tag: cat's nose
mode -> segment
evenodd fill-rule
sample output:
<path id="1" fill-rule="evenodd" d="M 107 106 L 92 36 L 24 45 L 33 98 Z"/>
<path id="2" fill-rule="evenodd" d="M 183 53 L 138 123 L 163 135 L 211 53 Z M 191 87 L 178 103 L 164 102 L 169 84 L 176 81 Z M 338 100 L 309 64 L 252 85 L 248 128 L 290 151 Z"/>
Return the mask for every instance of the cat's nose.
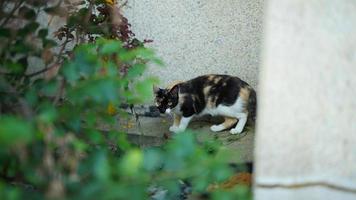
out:
<path id="1" fill-rule="evenodd" d="M 161 113 L 165 113 L 166 110 L 163 108 L 158 107 L 158 109 L 160 112 Z"/>

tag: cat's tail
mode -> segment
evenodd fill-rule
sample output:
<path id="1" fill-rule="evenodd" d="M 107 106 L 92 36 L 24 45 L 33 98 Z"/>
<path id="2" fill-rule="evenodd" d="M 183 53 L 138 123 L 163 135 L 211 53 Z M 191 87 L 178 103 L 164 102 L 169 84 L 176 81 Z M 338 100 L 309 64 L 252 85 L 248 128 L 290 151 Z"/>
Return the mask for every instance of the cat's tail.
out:
<path id="1" fill-rule="evenodd" d="M 255 90 L 252 89 L 249 96 L 248 102 L 247 109 L 249 113 L 249 118 L 255 122 L 256 120 L 257 104 L 257 99 Z"/>

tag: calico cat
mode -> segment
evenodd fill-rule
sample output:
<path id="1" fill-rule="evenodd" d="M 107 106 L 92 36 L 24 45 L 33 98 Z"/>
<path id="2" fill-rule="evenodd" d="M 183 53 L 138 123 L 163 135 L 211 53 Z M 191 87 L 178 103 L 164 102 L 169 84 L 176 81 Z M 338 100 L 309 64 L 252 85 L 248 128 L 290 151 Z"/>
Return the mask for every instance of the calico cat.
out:
<path id="1" fill-rule="evenodd" d="M 226 75 L 219 75 L 218 74 L 200 76 L 185 82 L 179 82 L 168 88 L 162 89 L 155 86 L 153 88 L 155 96 L 155 104 L 161 113 L 173 113 L 174 117 L 174 124 L 168 129 L 171 131 L 177 133 L 185 130 L 193 117 L 208 114 L 215 116 L 223 116 L 226 120 L 221 124 L 211 126 L 211 130 L 215 132 L 222 131 L 231 127 L 236 124 L 229 132 L 233 134 L 241 133 L 243 130 L 248 118 L 255 120 L 256 112 L 256 93 L 252 87 L 237 77 Z"/>

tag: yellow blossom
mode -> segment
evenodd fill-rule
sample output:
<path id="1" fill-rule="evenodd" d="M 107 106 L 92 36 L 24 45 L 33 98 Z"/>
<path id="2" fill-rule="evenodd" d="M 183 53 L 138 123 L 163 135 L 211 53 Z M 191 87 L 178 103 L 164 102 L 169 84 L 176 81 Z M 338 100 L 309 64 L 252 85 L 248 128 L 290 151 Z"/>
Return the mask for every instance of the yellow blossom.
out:
<path id="1" fill-rule="evenodd" d="M 112 103 L 109 103 L 108 107 L 107 108 L 107 113 L 110 115 L 115 115 L 116 113 L 116 109 Z"/>
<path id="2" fill-rule="evenodd" d="M 116 4 L 116 0 L 105 0 L 105 4 L 106 3 L 110 5 L 112 5 Z"/>

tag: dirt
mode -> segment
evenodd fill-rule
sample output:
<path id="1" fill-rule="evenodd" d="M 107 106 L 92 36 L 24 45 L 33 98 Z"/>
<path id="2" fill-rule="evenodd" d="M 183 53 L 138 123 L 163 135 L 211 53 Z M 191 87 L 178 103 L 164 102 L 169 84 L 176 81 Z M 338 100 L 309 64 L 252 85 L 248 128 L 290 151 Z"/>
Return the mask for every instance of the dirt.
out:
<path id="1" fill-rule="evenodd" d="M 217 189 L 230 189 L 236 186 L 245 186 L 250 187 L 252 184 L 252 174 L 247 172 L 243 172 L 241 173 L 237 173 L 232 176 L 226 181 L 222 182 L 223 183 L 209 185 L 208 189 L 206 189 L 210 192 L 213 191 Z"/>

